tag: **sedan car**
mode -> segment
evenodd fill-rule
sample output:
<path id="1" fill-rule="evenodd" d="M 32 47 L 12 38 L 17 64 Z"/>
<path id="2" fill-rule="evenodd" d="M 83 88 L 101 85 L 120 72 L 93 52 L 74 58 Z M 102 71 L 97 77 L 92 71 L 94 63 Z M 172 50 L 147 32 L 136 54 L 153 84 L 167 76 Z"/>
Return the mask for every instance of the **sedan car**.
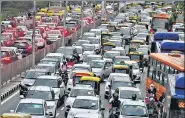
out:
<path id="1" fill-rule="evenodd" d="M 39 76 L 36 80 L 34 84 L 34 86 L 45 86 L 52 87 L 52 88 L 54 91 L 55 95 L 55 99 L 57 102 L 57 107 L 58 107 L 64 103 L 65 98 L 64 94 L 65 96 L 65 86 L 63 82 L 61 77 L 60 76 L 46 75 L 41 75 L 43 76 Z"/>
<path id="2" fill-rule="evenodd" d="M 115 56 L 113 60 L 113 63 L 116 64 L 120 64 L 120 62 L 125 61 L 130 61 L 130 57 L 128 56 Z"/>
<path id="3" fill-rule="evenodd" d="M 46 101 L 47 107 L 47 112 L 49 112 L 51 118 L 52 117 L 56 117 L 57 101 L 55 101 L 55 96 L 54 92 L 52 88 L 47 86 L 32 86 L 29 90 L 27 94 L 25 95 L 27 96 L 19 96 L 22 98 L 27 97 L 25 98 L 34 99 L 42 99 Z"/>
<path id="4" fill-rule="evenodd" d="M 106 77 L 108 77 L 112 71 L 112 62 L 109 60 L 92 60 L 90 66 L 91 64 L 92 72 L 94 72 L 96 75 L 97 76 L 101 78 L 101 81 L 104 81 Z"/>
<path id="5" fill-rule="evenodd" d="M 132 100 L 128 100 L 124 102 L 123 102 L 120 109 L 121 109 L 120 114 L 120 118 L 130 118 L 131 115 L 132 117 L 133 118 L 149 118 L 148 112 L 147 109 L 145 102 L 141 101 L 136 101 L 138 100 L 134 101 Z"/>
<path id="6" fill-rule="evenodd" d="M 48 64 L 39 64 L 34 68 L 37 69 L 49 69 L 49 71 L 52 75 L 56 74 L 57 70 L 58 71 L 56 67 L 56 64 L 50 64 L 52 63 Z"/>
<path id="7" fill-rule="evenodd" d="M 142 40 L 146 41 L 146 40 L 148 33 L 138 33 L 133 39 L 134 41 L 134 39 L 138 40 Z"/>
<path id="8" fill-rule="evenodd" d="M 90 41 L 86 40 L 80 40 L 76 41 L 73 45 L 74 46 L 82 46 L 84 44 L 91 44 Z"/>
<path id="9" fill-rule="evenodd" d="M 22 113 L 31 114 L 32 117 L 39 117 L 46 118 L 48 113 L 49 116 L 49 112 L 47 110 L 46 112 L 47 106 L 46 101 L 42 99 L 35 99 L 31 98 L 27 98 L 25 99 L 21 99 L 17 106 L 15 111 L 13 110 L 12 110 L 9 112 Z"/>
<path id="10" fill-rule="evenodd" d="M 103 56 L 104 59 L 109 59 L 114 60 L 112 59 L 116 56 L 120 56 L 120 52 L 118 51 L 106 51 Z"/>
<path id="11" fill-rule="evenodd" d="M 82 47 L 84 51 L 85 52 L 90 53 L 88 52 L 93 52 L 94 54 L 95 50 L 95 45 L 89 44 L 83 44 Z"/>
<path id="12" fill-rule="evenodd" d="M 71 107 L 69 112 L 67 118 L 74 118 L 75 115 L 79 113 L 97 113 L 101 115 L 102 116 L 104 116 L 104 112 L 105 108 L 102 107 L 102 103 L 100 98 L 95 96 L 78 96 L 74 101 L 74 102 Z"/>
<path id="13" fill-rule="evenodd" d="M 88 63 L 86 64 L 90 64 L 92 60 L 101 60 L 102 58 L 102 56 L 100 55 L 92 55 L 90 54 L 86 56 L 88 57 L 84 58 L 83 63 L 83 64 Z"/>
<path id="14" fill-rule="evenodd" d="M 87 85 L 83 85 L 79 84 L 79 86 L 77 83 L 77 85 L 73 87 L 69 93 L 68 95 L 67 93 L 67 97 L 69 98 L 66 99 L 65 106 L 65 116 L 66 118 L 70 109 L 70 107 L 74 102 L 76 97 L 79 96 L 95 96 L 94 90 L 91 86 Z"/>

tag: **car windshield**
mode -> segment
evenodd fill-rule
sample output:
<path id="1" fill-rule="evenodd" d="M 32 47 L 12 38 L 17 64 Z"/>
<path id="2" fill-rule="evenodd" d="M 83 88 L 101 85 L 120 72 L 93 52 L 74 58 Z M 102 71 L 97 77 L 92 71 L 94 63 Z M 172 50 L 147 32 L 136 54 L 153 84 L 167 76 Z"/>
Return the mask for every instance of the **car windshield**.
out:
<path id="1" fill-rule="evenodd" d="M 148 115 L 147 116 L 147 111 L 146 107 L 138 105 L 124 105 L 122 108 L 121 114 L 127 116 L 134 116 L 143 117 L 147 117 Z"/>
<path id="2" fill-rule="evenodd" d="M 137 37 L 139 37 L 146 38 L 147 34 L 138 34 Z"/>
<path id="3" fill-rule="evenodd" d="M 121 42 L 119 41 L 109 41 L 114 44 L 118 47 L 121 47 Z"/>
<path id="4" fill-rule="evenodd" d="M 75 108 L 84 109 L 88 109 L 97 110 L 98 108 L 98 101 L 96 100 L 80 99 L 76 99 L 74 102 L 73 106 L 71 107 Z"/>
<path id="5" fill-rule="evenodd" d="M 56 64 L 57 61 L 53 60 L 41 60 L 40 63 L 47 64 Z"/>
<path id="6" fill-rule="evenodd" d="M 140 60 L 140 55 L 130 55 L 131 60 Z"/>
<path id="7" fill-rule="evenodd" d="M 42 104 L 30 103 L 20 103 L 18 106 L 17 111 L 16 109 L 16 113 L 24 113 L 32 115 L 42 115 L 40 116 L 44 115 L 44 109 Z"/>
<path id="8" fill-rule="evenodd" d="M 50 70 L 48 71 L 53 73 L 55 69 L 53 68 L 55 67 L 49 66 L 36 66 L 36 69 L 48 69 Z"/>
<path id="9" fill-rule="evenodd" d="M 94 51 L 94 46 L 92 45 L 83 45 L 84 52 L 85 51 Z"/>
<path id="10" fill-rule="evenodd" d="M 84 62 L 88 62 L 89 63 L 93 60 L 101 60 L 103 58 L 99 57 L 88 57 L 87 55 L 87 58 L 85 58 Z"/>
<path id="11" fill-rule="evenodd" d="M 160 28 L 165 29 L 165 24 L 168 23 L 168 19 L 162 19 L 156 18 L 152 20 L 152 23 L 153 29 Z"/>
<path id="12" fill-rule="evenodd" d="M 80 40 L 74 43 L 76 44 L 74 45 L 78 46 L 82 46 L 84 44 L 90 44 L 90 42 L 88 41 L 80 41 Z"/>
<path id="13" fill-rule="evenodd" d="M 133 94 L 136 94 L 138 99 L 143 99 L 143 98 L 140 91 L 124 90 L 120 90 L 120 96 L 119 94 L 120 98 L 125 99 L 131 99 Z"/>
<path id="14" fill-rule="evenodd" d="M 37 79 L 34 84 L 34 86 L 47 86 L 55 88 L 58 88 L 58 83 L 57 79 Z"/>
<path id="15" fill-rule="evenodd" d="M 1 51 L 1 58 L 5 58 L 5 57 L 9 56 L 9 53 L 6 51 Z"/>
<path id="16" fill-rule="evenodd" d="M 57 53 L 61 53 L 65 55 L 72 55 L 73 53 L 73 49 L 64 48 L 60 49 L 60 48 L 55 52 Z"/>
<path id="17" fill-rule="evenodd" d="M 148 55 L 148 50 L 146 49 L 139 49 L 136 51 L 141 52 L 145 55 Z"/>
<path id="18" fill-rule="evenodd" d="M 85 96 L 94 96 L 94 94 L 93 90 L 81 89 L 73 89 L 70 94 L 70 97 Z"/>
<path id="19" fill-rule="evenodd" d="M 120 53 L 104 53 L 104 58 L 111 58 L 111 59 L 115 57 L 116 56 L 120 56 Z"/>
<path id="20" fill-rule="evenodd" d="M 130 61 L 130 59 L 128 58 L 115 58 L 114 61 L 115 65 L 117 63 L 119 63 L 123 61 Z"/>
<path id="21" fill-rule="evenodd" d="M 33 71 L 28 71 L 26 74 L 25 78 L 28 79 L 35 79 L 40 75 L 39 72 Z"/>
<path id="22" fill-rule="evenodd" d="M 72 70 L 74 71 L 81 70 L 89 72 L 90 71 L 89 68 L 85 67 L 76 67 Z"/>
<path id="23" fill-rule="evenodd" d="M 127 73 L 127 69 L 114 69 L 114 73 L 125 73 L 126 74 Z"/>
<path id="24" fill-rule="evenodd" d="M 96 61 L 92 61 L 91 63 L 91 67 L 94 68 L 103 68 L 105 63 L 104 62 Z"/>
<path id="25" fill-rule="evenodd" d="M 99 44 L 100 42 L 100 40 L 95 38 L 88 38 L 89 41 L 93 44 Z"/>
<path id="26" fill-rule="evenodd" d="M 78 54 L 82 54 L 83 53 L 83 49 L 81 48 L 76 48 L 76 50 Z"/>
<path id="27" fill-rule="evenodd" d="M 112 89 L 114 90 L 120 87 L 132 87 L 132 83 L 131 82 L 119 81 L 114 81 L 112 85 Z M 123 80 L 125 79 L 123 78 L 122 78 Z"/>
<path id="28" fill-rule="evenodd" d="M 39 99 L 48 100 L 52 100 L 52 95 L 50 91 L 41 91 L 33 90 L 29 90 L 27 95 L 26 98 L 32 98 Z"/>
<path id="29" fill-rule="evenodd" d="M 123 29 L 117 30 L 124 35 L 130 35 L 130 29 L 129 28 L 125 28 Z"/>

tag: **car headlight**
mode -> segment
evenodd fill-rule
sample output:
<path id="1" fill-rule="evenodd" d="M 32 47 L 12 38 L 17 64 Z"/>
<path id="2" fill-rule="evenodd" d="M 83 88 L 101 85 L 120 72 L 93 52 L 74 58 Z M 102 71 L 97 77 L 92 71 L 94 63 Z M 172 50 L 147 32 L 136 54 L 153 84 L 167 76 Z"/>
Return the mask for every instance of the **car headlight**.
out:
<path id="1" fill-rule="evenodd" d="M 54 108 L 54 106 L 48 106 L 48 109 L 50 109 Z"/>

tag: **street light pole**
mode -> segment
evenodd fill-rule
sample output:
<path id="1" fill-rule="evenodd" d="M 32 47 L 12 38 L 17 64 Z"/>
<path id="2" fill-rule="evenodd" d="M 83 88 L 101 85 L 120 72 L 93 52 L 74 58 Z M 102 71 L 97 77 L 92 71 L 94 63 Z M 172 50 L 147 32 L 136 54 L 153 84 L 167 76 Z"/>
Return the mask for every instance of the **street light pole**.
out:
<path id="1" fill-rule="evenodd" d="M 66 23 L 67 9 L 67 4 L 68 4 L 67 0 L 64 2 L 66 3 L 65 8 L 63 20 L 63 24 L 65 30 L 66 28 Z M 63 33 L 62 35 L 62 47 L 66 46 L 65 45 L 65 38 Z"/>
<path id="2" fill-rule="evenodd" d="M 93 8 L 93 28 L 97 27 L 94 25 L 96 25 L 95 22 L 95 6 L 96 6 L 94 1 Z"/>
<path id="3" fill-rule="evenodd" d="M 1 72 L 2 68 L 1 63 L 1 52 L 0 55 L 0 96 L 1 94 Z M 0 99 L 0 116 L 1 114 L 1 97 Z M 2 39 L 0 34 L 0 36 L 0 42 Z M 1 1 L 0 3 L 0 10 L 1 8 Z M 0 27 L 0 31 L 3 31 L 1 29 L 1 25 Z M 0 45 L 0 52 L 1 50 L 1 43 Z M 0 18 L 0 22 L 2 19 L 3 18 Z"/>
<path id="4" fill-rule="evenodd" d="M 33 11 L 33 28 L 32 41 L 32 67 L 36 66 L 35 65 L 35 27 L 36 23 L 35 25 L 35 20 L 36 6 L 36 1 L 33 1 L 33 8 L 34 6 Z"/>
<path id="5" fill-rule="evenodd" d="M 81 11 L 81 30 L 80 35 L 82 38 L 83 32 L 83 2 L 82 0 Z"/>

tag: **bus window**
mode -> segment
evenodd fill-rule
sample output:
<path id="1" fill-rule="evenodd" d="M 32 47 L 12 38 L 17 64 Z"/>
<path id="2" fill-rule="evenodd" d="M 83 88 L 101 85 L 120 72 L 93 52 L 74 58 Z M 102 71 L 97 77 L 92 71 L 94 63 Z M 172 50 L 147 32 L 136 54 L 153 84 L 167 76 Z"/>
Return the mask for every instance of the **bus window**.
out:
<path id="1" fill-rule="evenodd" d="M 164 86 L 167 82 L 167 75 L 168 74 L 164 73 L 163 72 L 161 80 L 161 84 Z"/>
<path id="2" fill-rule="evenodd" d="M 155 68 L 156 68 L 156 60 L 153 60 L 152 66 Z"/>
<path id="3" fill-rule="evenodd" d="M 148 72 L 149 79 L 150 77 L 152 79 L 153 67 L 150 66 Z"/>

